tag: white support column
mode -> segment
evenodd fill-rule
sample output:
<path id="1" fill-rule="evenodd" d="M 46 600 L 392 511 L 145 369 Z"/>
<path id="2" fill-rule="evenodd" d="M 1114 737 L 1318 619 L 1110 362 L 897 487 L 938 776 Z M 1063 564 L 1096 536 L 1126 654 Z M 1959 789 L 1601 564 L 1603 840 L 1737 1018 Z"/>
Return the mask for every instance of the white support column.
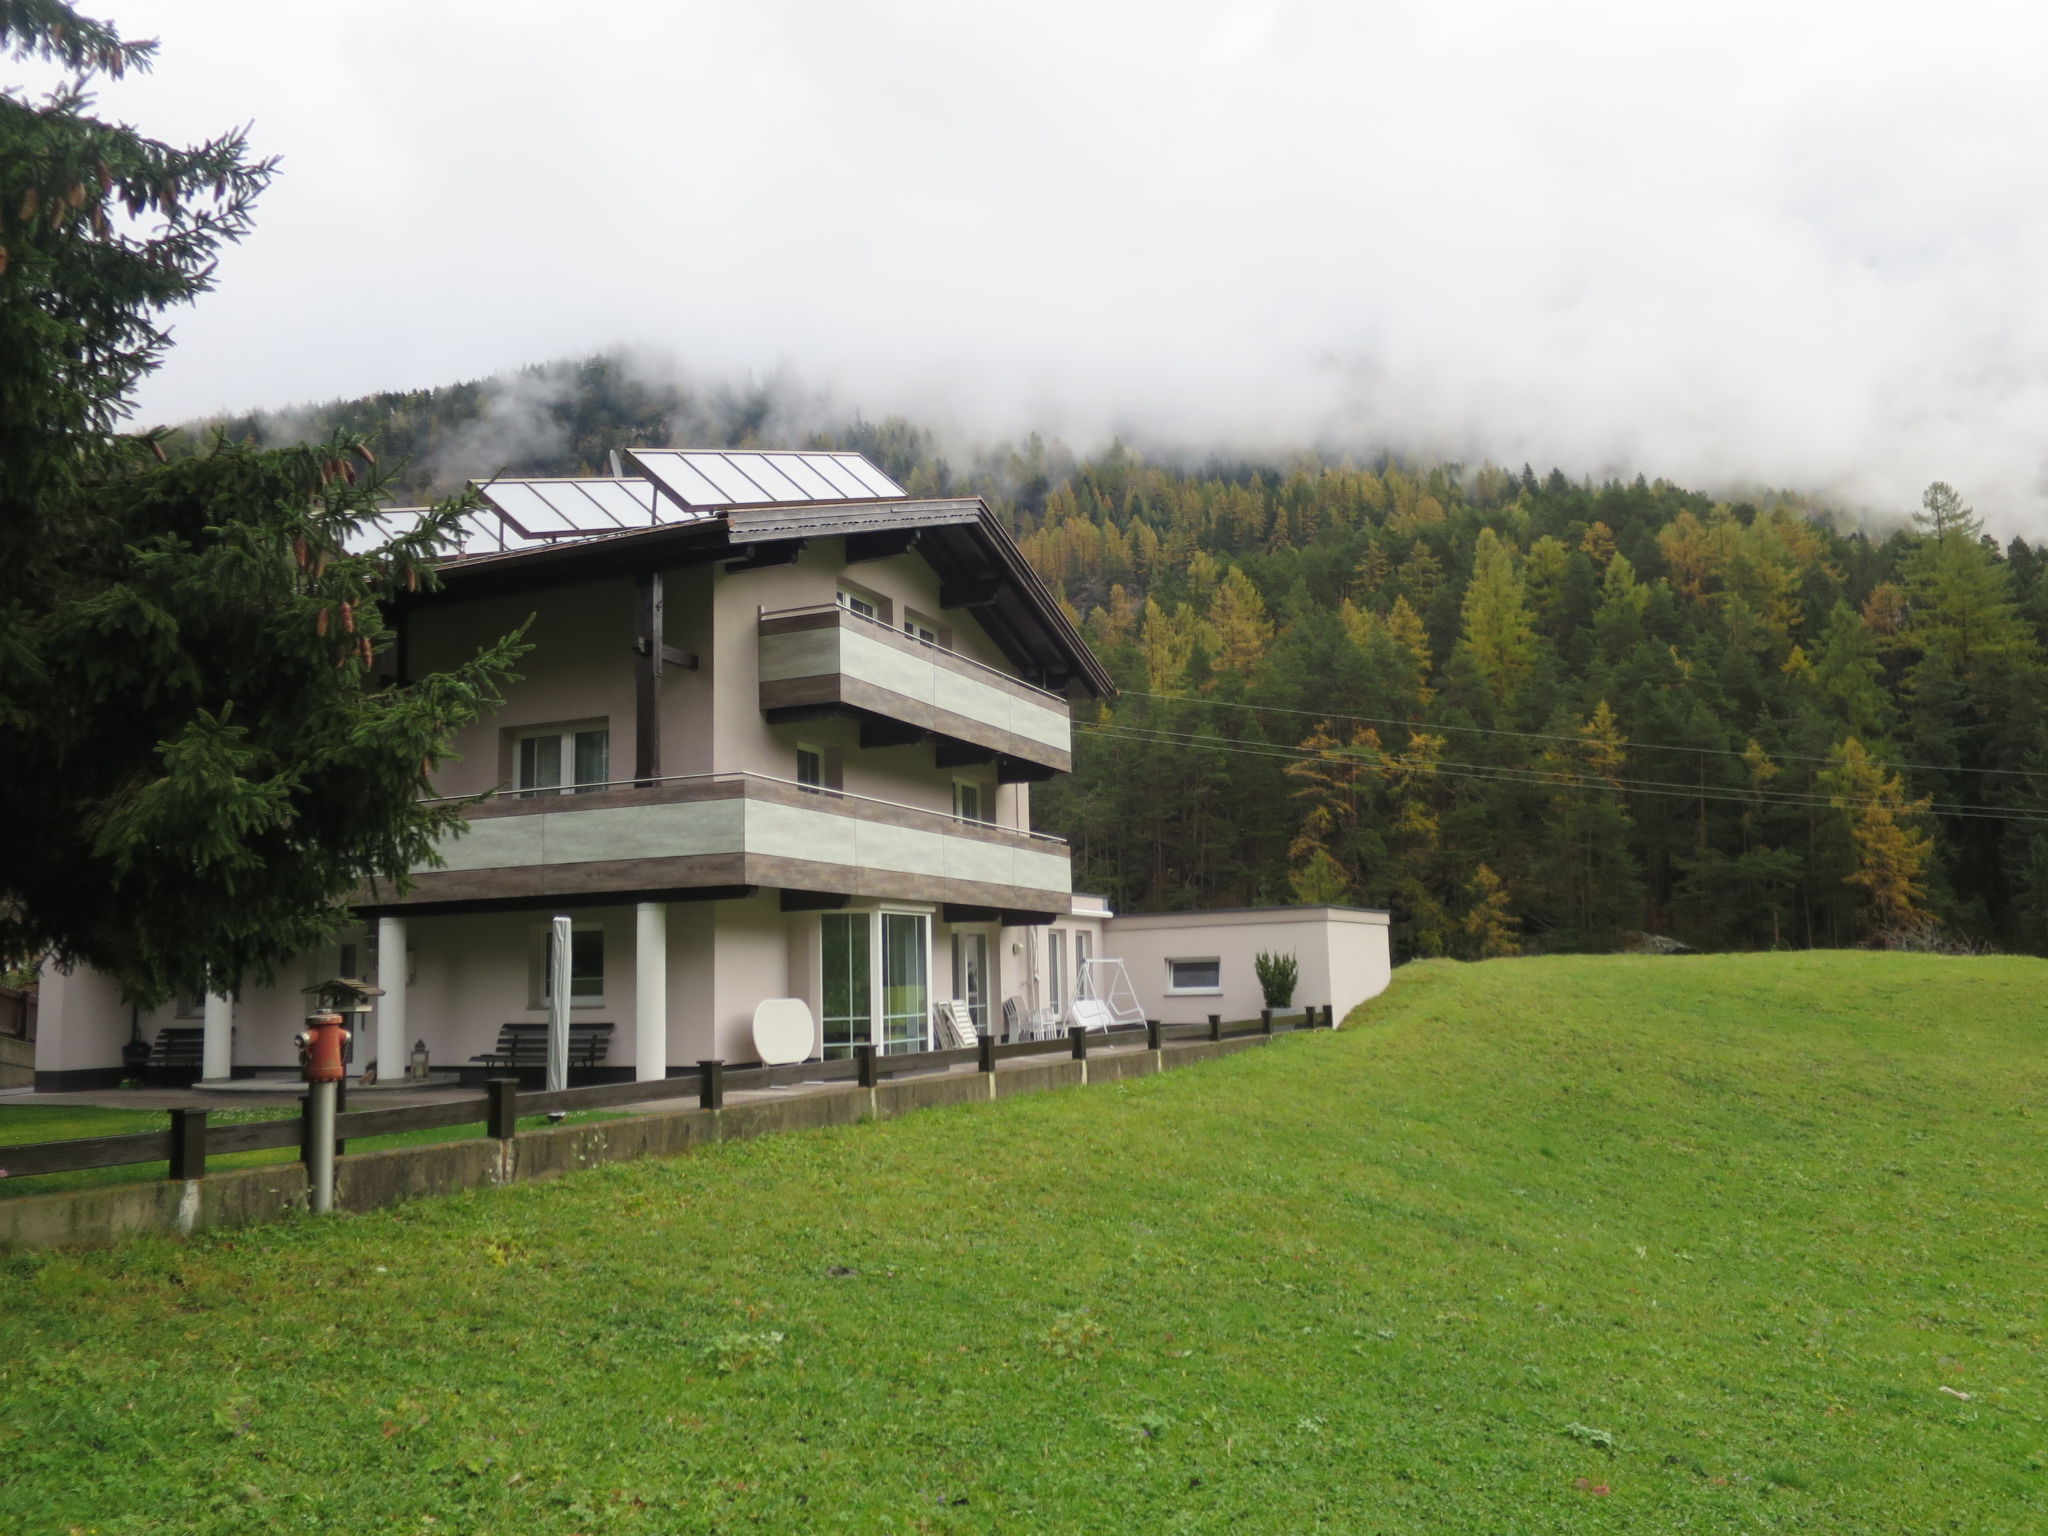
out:
<path id="1" fill-rule="evenodd" d="M 209 991 L 204 998 L 202 1076 L 206 1080 L 225 1080 L 232 1075 L 232 997 L 227 994 Z"/>
<path id="2" fill-rule="evenodd" d="M 406 919 L 401 916 L 384 915 L 378 919 L 377 968 L 375 983 L 385 994 L 376 1000 L 375 1056 L 380 1082 L 402 1082 L 408 1060 L 406 990 L 409 966 Z M 358 1072 L 368 1064 L 363 1048 L 365 1042 L 358 1042 L 356 1053 Z"/>
<path id="3" fill-rule="evenodd" d="M 666 1078 L 668 1065 L 667 954 L 667 904 L 645 901 L 636 905 L 635 975 L 636 979 L 635 1028 L 636 1081 L 650 1081 Z"/>

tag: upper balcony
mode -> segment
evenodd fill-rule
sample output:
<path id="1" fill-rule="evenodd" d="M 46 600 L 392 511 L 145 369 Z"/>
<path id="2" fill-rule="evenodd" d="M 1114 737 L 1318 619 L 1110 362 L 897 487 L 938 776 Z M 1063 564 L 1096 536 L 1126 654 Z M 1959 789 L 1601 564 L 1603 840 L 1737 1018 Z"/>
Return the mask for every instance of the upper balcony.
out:
<path id="1" fill-rule="evenodd" d="M 1067 698 L 835 604 L 761 612 L 758 622 L 760 706 L 770 720 L 789 720 L 837 709 L 891 722 L 975 748 L 996 762 L 1003 780 L 1034 779 L 1071 771 L 1071 724 Z"/>
<path id="2" fill-rule="evenodd" d="M 737 895 L 752 887 L 782 889 L 787 907 L 832 905 L 839 896 L 934 902 L 995 913 L 1042 913 L 1067 909 L 1071 858 L 1061 838 L 751 773 L 723 773 L 522 794 L 513 790 L 471 808 L 468 832 L 442 846 L 443 866 L 415 870 L 413 890 L 402 898 L 364 892 L 359 907 L 447 910 Z"/>

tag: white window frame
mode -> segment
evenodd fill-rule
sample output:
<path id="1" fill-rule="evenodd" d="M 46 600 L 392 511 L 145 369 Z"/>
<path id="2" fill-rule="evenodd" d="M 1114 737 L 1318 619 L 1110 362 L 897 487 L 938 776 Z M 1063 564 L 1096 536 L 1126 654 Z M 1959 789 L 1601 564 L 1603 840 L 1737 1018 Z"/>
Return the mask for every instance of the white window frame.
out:
<path id="1" fill-rule="evenodd" d="M 796 767 L 794 775 L 797 783 L 808 792 L 818 792 L 827 787 L 827 756 L 823 747 L 811 742 L 800 741 L 795 744 Z M 806 779 L 804 775 L 804 759 L 807 755 L 814 759 L 816 764 L 816 778 Z"/>
<path id="2" fill-rule="evenodd" d="M 1052 927 L 1047 929 L 1047 1001 L 1056 1018 L 1063 1018 L 1068 1004 L 1065 985 L 1066 930 Z"/>
<path id="3" fill-rule="evenodd" d="M 952 780 L 953 798 L 953 815 L 957 819 L 978 824 L 994 824 L 994 812 L 992 787 L 972 778 L 957 777 Z M 971 792 L 976 808 L 971 813 L 963 808 L 966 797 L 962 792 Z"/>
<path id="4" fill-rule="evenodd" d="M 1169 957 L 1165 961 L 1167 972 L 1166 996 L 1219 996 L 1223 993 L 1221 962 L 1221 956 L 1199 956 Z M 1182 965 L 1213 965 L 1216 969 L 1216 984 L 1208 986 L 1183 987 L 1175 985 L 1176 967 Z"/>
<path id="5" fill-rule="evenodd" d="M 925 1004 L 923 1011 L 923 1041 L 918 1050 L 930 1050 L 932 1042 L 931 1008 L 938 992 L 935 968 L 937 914 L 933 908 L 908 904 L 889 904 L 871 908 L 819 914 L 818 938 L 813 948 L 812 978 L 821 1026 L 824 1017 L 823 922 L 828 917 L 865 919 L 868 945 L 868 1039 L 853 1044 L 872 1044 L 880 1053 L 886 1047 L 885 919 L 892 916 L 918 919 L 922 921 Z"/>
<path id="6" fill-rule="evenodd" d="M 522 798 L 590 792 L 601 789 L 612 780 L 609 718 L 604 718 L 517 728 L 510 732 L 510 776 L 513 792 Z M 551 739 L 558 739 L 563 781 L 553 786 L 529 785 L 522 782 L 522 762 L 525 742 Z M 606 769 L 603 779 L 585 781 L 576 778 L 576 743 L 579 736 L 598 732 L 605 736 Z"/>
<path id="7" fill-rule="evenodd" d="M 890 623 L 890 605 L 887 599 L 870 590 L 842 581 L 836 586 L 835 601 L 839 607 L 863 617 L 885 624 Z"/>
<path id="8" fill-rule="evenodd" d="M 607 926 L 601 921 L 573 921 L 571 930 L 572 966 L 570 1013 L 607 1007 L 606 994 L 611 982 L 612 966 L 611 944 L 602 942 L 598 977 L 599 990 L 596 996 L 580 996 L 576 993 L 573 972 L 573 955 L 577 935 L 594 932 L 604 939 Z M 545 1010 L 549 1008 L 553 969 L 549 964 L 549 950 L 552 940 L 552 923 L 534 929 L 531 962 L 530 1010 Z"/>
<path id="9" fill-rule="evenodd" d="M 922 643 L 945 649 L 945 630 L 940 625 L 914 610 L 906 608 L 903 613 L 901 629 L 906 636 Z"/>

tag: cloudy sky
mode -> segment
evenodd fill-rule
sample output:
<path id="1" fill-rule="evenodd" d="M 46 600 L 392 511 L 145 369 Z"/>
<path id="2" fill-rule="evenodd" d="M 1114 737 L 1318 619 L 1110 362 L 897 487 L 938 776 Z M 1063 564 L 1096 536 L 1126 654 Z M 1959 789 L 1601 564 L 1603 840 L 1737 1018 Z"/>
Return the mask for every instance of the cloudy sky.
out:
<path id="1" fill-rule="evenodd" d="M 106 91 L 105 107 L 169 138 L 253 121 L 253 143 L 285 161 L 250 241 L 224 262 L 221 290 L 178 321 L 179 348 L 143 400 L 155 418 L 439 383 L 622 343 L 671 354 L 709 377 L 791 370 L 872 414 L 899 409 L 970 433 L 1060 430 L 1083 442 L 1117 429 L 1203 447 L 1379 442 L 1581 473 L 1648 471 L 1700 485 L 1784 484 L 1883 509 L 1910 505 L 1930 478 L 1951 479 L 2002 528 L 2048 534 L 2048 7 L 2010 4 L 1433 0 L 1418 4 L 1098 0 L 993 6 L 958 0 L 732 0 L 728 3 L 525 0 L 100 0 L 129 34 L 163 39 L 156 74 Z"/>

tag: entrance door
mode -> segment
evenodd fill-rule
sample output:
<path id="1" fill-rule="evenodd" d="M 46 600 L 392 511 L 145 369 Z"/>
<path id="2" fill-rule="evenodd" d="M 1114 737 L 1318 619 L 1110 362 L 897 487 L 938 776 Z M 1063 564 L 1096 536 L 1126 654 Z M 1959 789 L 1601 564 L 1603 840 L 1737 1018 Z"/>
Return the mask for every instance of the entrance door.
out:
<path id="1" fill-rule="evenodd" d="M 954 995 L 967 1001 L 972 1022 L 978 1035 L 986 1035 L 989 1029 L 989 937 L 983 931 L 954 932 L 952 943 Z"/>

